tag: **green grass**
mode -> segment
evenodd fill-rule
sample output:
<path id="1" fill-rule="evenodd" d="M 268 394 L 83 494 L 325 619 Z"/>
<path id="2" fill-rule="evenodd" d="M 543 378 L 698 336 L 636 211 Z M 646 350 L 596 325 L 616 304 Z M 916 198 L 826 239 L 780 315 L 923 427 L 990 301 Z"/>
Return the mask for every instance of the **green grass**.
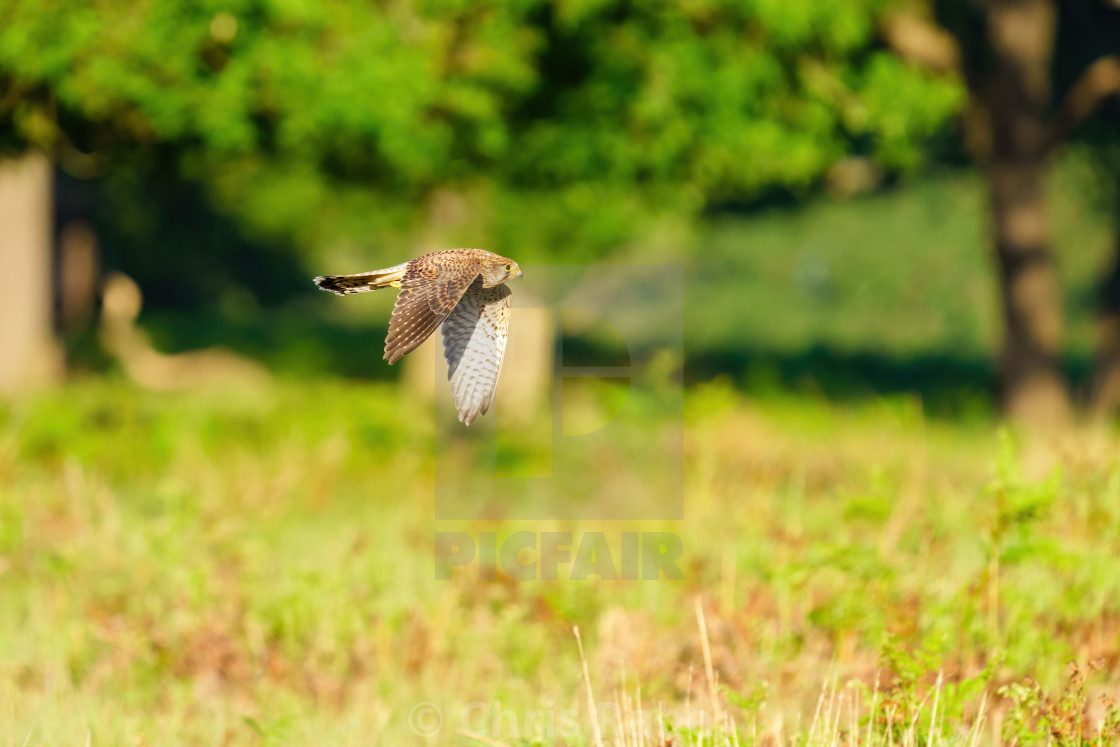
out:
<path id="1" fill-rule="evenodd" d="M 629 713 L 667 714 L 673 744 L 848 742 L 853 726 L 875 743 L 965 743 L 990 743 L 994 728 L 1023 743 L 1051 729 L 1069 744 L 1086 701 L 1085 736 L 1094 737 L 1108 710 L 1097 699 L 1120 688 L 1120 559 L 1120 470 L 1112 434 L 1083 434 L 1021 447 L 983 419 L 959 426 L 927 419 L 911 398 L 869 400 L 843 409 L 812 398 L 745 400 L 718 382 L 686 394 L 684 516 L 680 522 L 436 521 L 433 511 L 434 432 L 426 416 L 409 425 L 398 417 L 409 395 L 389 385 L 280 380 L 258 390 L 152 394 L 115 381 L 89 380 L 0 408 L 0 744 L 588 744 L 595 742 L 574 626 L 580 626 L 594 698 Z M 684 544 L 683 581 L 481 581 L 470 572 L 435 581 L 433 531 L 676 531 Z M 580 465 L 593 485 L 614 486 L 615 471 L 641 467 L 621 445 Z M 410 731 L 409 713 L 427 701 L 444 712 L 444 729 L 427 743 Z M 655 744 L 654 738 L 620 740 L 609 708 L 598 707 L 605 744 Z M 1087 678 L 1084 692 L 1067 679 L 1070 660 Z M 689 730 L 689 714 L 707 713 L 707 723 Z M 672 425 L 649 413 L 648 432 Z M 710 728 L 715 712 L 734 728 Z M 460 726 L 492 740 L 454 733 Z"/>
<path id="2" fill-rule="evenodd" d="M 691 265 L 697 300 L 702 300 L 702 323 L 691 329 L 689 343 L 696 351 L 732 346 L 789 354 L 817 346 L 898 357 L 933 355 L 989 357 L 997 347 L 1000 325 L 995 267 L 991 253 L 987 194 L 981 176 L 970 171 L 937 175 L 844 202 L 821 200 L 793 209 L 775 209 L 744 218 L 718 220 L 697 235 Z M 1093 348 L 1094 287 L 1109 266 L 1114 248 L 1112 216 L 1085 196 L 1093 192 L 1092 175 L 1077 152 L 1057 163 L 1049 185 L 1049 216 L 1059 268 L 1066 291 L 1072 355 L 1085 355 Z"/>

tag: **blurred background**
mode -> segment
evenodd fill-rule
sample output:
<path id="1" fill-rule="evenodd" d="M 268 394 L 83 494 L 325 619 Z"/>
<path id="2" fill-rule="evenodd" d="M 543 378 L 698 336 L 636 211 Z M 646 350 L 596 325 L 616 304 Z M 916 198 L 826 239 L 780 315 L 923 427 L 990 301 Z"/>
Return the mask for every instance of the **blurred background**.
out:
<path id="1" fill-rule="evenodd" d="M 0 738 L 13 743 L 158 744 L 415 743 L 405 715 L 420 700 L 453 710 L 470 701 L 576 709 L 587 729 L 586 682 L 610 699 L 636 682 L 671 705 L 697 702 L 703 670 L 711 709 L 746 745 L 841 739 L 846 680 L 870 742 L 983 734 L 986 741 L 1081 735 L 1082 721 L 1058 716 L 1084 706 L 1086 733 L 1120 739 L 1120 712 L 1088 695 L 1120 696 L 1120 474 L 1115 430 L 1105 427 L 1029 466 L 1006 419 L 1053 442 L 1081 420 L 1109 423 L 1120 402 L 1120 11 L 1116 0 L 102 0 L 0 0 L 0 607 Z M 682 536 L 686 581 L 670 585 L 432 578 L 433 423 L 401 414 L 432 389 L 431 363 L 386 367 L 381 348 L 394 293 L 342 300 L 316 290 L 312 276 L 382 268 L 439 248 L 478 246 L 532 265 L 675 265 L 684 272 L 684 520 L 652 527 Z M 682 424 L 656 397 L 633 397 L 635 436 L 584 456 L 581 499 L 598 504 L 618 496 Z M 573 324 L 563 328 L 582 365 L 617 364 L 618 344 Z M 592 431 L 627 396 L 590 390 L 570 414 Z M 531 418 L 498 448 L 514 471 L 536 459 Z M 516 376 L 550 356 L 545 343 L 508 368 L 497 402 L 516 400 Z M 514 532 L 500 502 L 481 500 L 475 531 Z M 488 732 L 476 721 L 463 727 L 518 744 L 593 744 Z M 603 526 L 546 520 L 527 529 L 581 532 Z M 836 675 L 822 726 L 820 681 L 826 669 Z M 674 732 L 681 745 L 730 731 Z M 570 635 L 583 628 L 591 680 Z"/>
<path id="2" fill-rule="evenodd" d="M 384 377 L 374 316 L 315 294 L 309 276 L 385 266 L 434 248 L 477 245 L 530 263 L 683 262 L 691 296 L 686 375 L 695 382 L 726 374 L 742 387 L 806 388 L 839 397 L 912 390 L 937 410 L 994 409 L 1001 390 L 1005 410 L 1028 419 L 1067 418 L 1072 397 L 1107 411 L 1119 396 L 1113 368 L 1120 356 L 1120 285 L 1115 277 L 1117 35 L 1120 13 L 1110 2 L 640 2 L 388 3 L 278 2 L 44 5 L 10 0 L 1 10 L 0 50 L 4 311 L 0 381 L 9 390 L 48 379 L 121 367 L 120 355 L 97 337 L 106 276 L 123 272 L 144 294 L 138 322 L 163 353 L 218 346 L 295 376 Z"/>

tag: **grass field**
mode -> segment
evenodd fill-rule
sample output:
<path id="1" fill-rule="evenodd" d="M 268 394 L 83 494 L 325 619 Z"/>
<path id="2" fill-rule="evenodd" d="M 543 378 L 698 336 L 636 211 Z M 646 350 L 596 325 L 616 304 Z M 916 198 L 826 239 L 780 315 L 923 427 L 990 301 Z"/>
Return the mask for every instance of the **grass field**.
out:
<path id="1" fill-rule="evenodd" d="M 0 745 L 333 744 L 595 745 L 597 727 L 604 744 L 900 744 L 1079 743 L 1120 737 L 1111 698 L 1120 686 L 1120 473 L 1113 434 L 1077 434 L 1022 445 L 980 417 L 963 426 L 928 420 L 911 399 L 870 400 L 841 409 L 812 398 L 751 400 L 716 382 L 686 393 L 684 519 L 678 522 L 477 521 L 472 532 L 665 530 L 681 536 L 683 581 L 480 580 L 467 567 L 448 581 L 435 581 L 432 508 L 433 430 L 397 422 L 402 393 L 390 385 L 278 380 L 263 388 L 160 395 L 96 378 L 0 410 Z M 585 468 L 595 478 L 625 457 L 599 453 Z M 650 432 L 667 425 L 648 415 Z"/>

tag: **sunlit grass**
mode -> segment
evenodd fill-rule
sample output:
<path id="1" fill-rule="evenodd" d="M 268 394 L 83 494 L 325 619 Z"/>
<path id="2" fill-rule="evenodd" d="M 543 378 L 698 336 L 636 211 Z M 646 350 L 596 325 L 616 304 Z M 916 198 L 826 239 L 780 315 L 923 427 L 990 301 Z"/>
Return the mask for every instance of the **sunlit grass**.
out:
<path id="1" fill-rule="evenodd" d="M 691 324 L 686 342 L 692 352 L 705 353 L 721 349 L 787 355 L 821 347 L 844 353 L 866 353 L 900 359 L 924 356 L 970 359 L 994 356 L 999 341 L 1000 313 L 996 267 L 991 247 L 987 192 L 981 174 L 952 171 L 841 202 L 822 199 L 796 209 L 780 208 L 715 220 L 697 234 L 689 261 Z M 1086 200 L 1093 179 L 1082 152 L 1059 158 L 1050 176 L 1048 216 L 1069 325 L 1070 354 L 1088 356 L 1095 343 L 1094 319 L 1098 304 L 1098 285 L 1114 261 L 1113 218 L 1109 211 Z"/>
<path id="2" fill-rule="evenodd" d="M 408 717 L 419 703 L 435 704 L 445 721 L 433 743 L 595 744 L 586 690 L 591 683 L 604 744 L 659 744 L 632 725 L 644 718 L 678 744 L 850 743 L 990 743 L 995 728 L 1009 738 L 1051 728 L 1068 685 L 1067 661 L 1079 662 L 1085 677 L 1086 737 L 1105 727 L 1108 711 L 1097 699 L 1120 686 L 1114 667 L 1092 672 L 1089 662 L 1120 658 L 1120 479 L 1113 436 L 1084 434 L 1026 449 L 982 419 L 965 426 L 928 421 L 912 400 L 873 400 L 845 409 L 806 399 L 747 400 L 713 383 L 686 394 L 684 520 L 635 522 L 524 520 L 435 521 L 433 430 L 427 417 L 401 418 L 408 392 L 385 385 L 279 381 L 257 390 L 154 394 L 112 381 L 92 380 L 4 407 L 0 417 L 0 744 L 96 744 L 419 744 Z M 682 537 L 684 581 L 587 581 L 559 580 L 478 579 L 478 568 L 461 568 L 450 581 L 435 581 L 432 533 L 441 530 L 511 532 L 670 531 Z M 617 454 L 599 455 L 584 468 L 638 468 L 622 443 Z M 588 679 L 572 633 L 581 628 Z M 651 413 L 644 424 L 650 434 L 666 424 Z M 1033 697 L 1024 677 L 1036 678 L 1042 693 Z M 618 485 L 605 473 L 594 484 Z"/>

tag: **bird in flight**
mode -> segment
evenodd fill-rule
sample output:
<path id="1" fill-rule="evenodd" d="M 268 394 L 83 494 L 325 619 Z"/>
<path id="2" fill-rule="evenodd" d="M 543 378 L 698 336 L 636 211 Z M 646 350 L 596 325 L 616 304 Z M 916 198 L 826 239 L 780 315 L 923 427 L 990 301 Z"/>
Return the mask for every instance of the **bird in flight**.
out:
<path id="1" fill-rule="evenodd" d="M 506 348 L 511 311 L 511 292 L 505 283 L 523 275 L 517 263 L 508 258 L 477 248 L 462 248 L 433 252 L 391 267 L 357 274 L 320 276 L 313 279 L 320 289 L 343 295 L 366 292 L 388 287 L 400 288 L 386 336 L 384 357 L 391 365 L 425 341 L 442 324 L 444 355 L 449 367 L 448 377 L 460 421 L 469 426 L 478 416 L 486 413 L 493 399 Z"/>

